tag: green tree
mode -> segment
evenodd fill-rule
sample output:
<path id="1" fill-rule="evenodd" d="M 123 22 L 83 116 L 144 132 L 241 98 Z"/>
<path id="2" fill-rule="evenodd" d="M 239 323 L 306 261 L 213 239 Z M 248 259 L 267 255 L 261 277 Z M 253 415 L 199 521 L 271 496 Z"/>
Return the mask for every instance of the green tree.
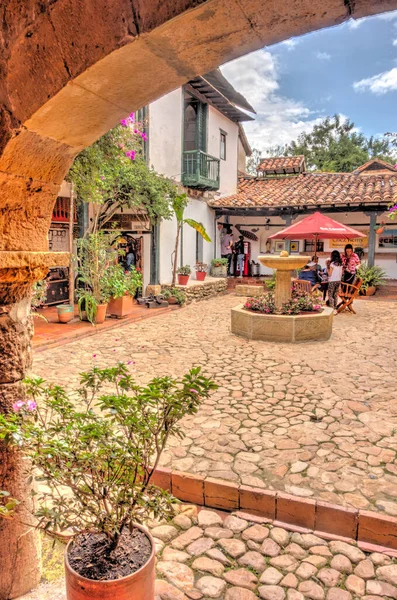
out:
<path id="1" fill-rule="evenodd" d="M 284 156 L 305 155 L 307 169 L 331 172 L 351 172 L 369 160 L 376 158 L 389 162 L 393 162 L 393 150 L 389 140 L 385 138 L 379 139 L 372 137 L 368 138 L 363 134 L 356 131 L 355 124 L 348 119 L 344 119 L 339 115 L 325 118 L 321 123 L 315 125 L 310 133 L 302 133 L 296 141 L 292 141 L 285 149 Z"/>
<path id="2" fill-rule="evenodd" d="M 139 128 L 139 124 L 134 124 L 131 117 L 132 124 L 124 120 L 125 125 L 119 125 L 100 138 L 91 146 L 82 151 L 76 158 L 66 178 L 74 183 L 79 201 L 94 203 L 94 217 L 88 230 L 91 234 L 106 226 L 113 216 L 123 208 L 136 208 L 139 215 L 140 211 L 143 219 L 149 218 L 153 224 L 164 218 L 169 219 L 172 215 L 170 200 L 177 192 L 177 186 L 170 180 L 157 174 L 154 170 L 149 168 L 143 158 L 143 140 L 147 137 Z"/>

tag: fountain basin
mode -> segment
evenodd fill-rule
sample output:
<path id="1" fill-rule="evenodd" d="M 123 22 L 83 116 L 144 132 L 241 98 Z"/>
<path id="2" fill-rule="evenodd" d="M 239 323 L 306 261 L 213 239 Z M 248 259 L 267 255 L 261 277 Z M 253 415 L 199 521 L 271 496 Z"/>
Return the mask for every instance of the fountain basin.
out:
<path id="1" fill-rule="evenodd" d="M 288 315 L 264 314 L 251 311 L 243 308 L 243 303 L 231 309 L 231 333 L 253 340 L 271 341 L 281 343 L 296 343 L 310 341 L 323 341 L 329 339 L 332 332 L 333 314 L 333 310 L 326 306 L 321 313 L 312 313 L 297 315 Z"/>
<path id="2" fill-rule="evenodd" d="M 273 255 L 271 254 L 258 256 L 258 260 L 264 265 L 276 270 L 287 271 L 291 271 L 302 268 L 304 266 L 310 261 L 310 257 L 306 256 L 296 255 L 289 255 L 285 252 L 286 256 L 278 255 Z"/>

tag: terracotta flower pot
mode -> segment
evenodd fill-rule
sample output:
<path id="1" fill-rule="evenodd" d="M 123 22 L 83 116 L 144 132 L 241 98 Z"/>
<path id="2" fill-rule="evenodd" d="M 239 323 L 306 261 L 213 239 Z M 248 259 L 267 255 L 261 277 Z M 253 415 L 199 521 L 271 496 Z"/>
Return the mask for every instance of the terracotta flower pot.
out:
<path id="1" fill-rule="evenodd" d="M 73 319 L 74 317 L 74 305 L 64 304 L 62 305 L 58 305 L 56 306 L 58 313 L 58 321 L 61 323 L 67 323 Z"/>
<path id="2" fill-rule="evenodd" d="M 196 271 L 196 279 L 199 281 L 204 281 L 206 276 L 206 272 L 204 271 Z"/>
<path id="3" fill-rule="evenodd" d="M 65 552 L 65 571 L 66 593 L 67 600 L 154 600 L 155 562 L 155 548 L 154 541 L 149 532 L 139 525 L 134 526 L 145 532 L 150 541 L 152 547 L 152 551 L 149 560 L 140 569 L 128 576 L 115 580 L 93 580 L 80 576 L 70 565 L 68 559 L 68 551 L 73 541 L 69 542 Z"/>
<path id="4" fill-rule="evenodd" d="M 95 324 L 100 324 L 104 323 L 106 317 L 107 303 L 105 304 L 98 304 L 97 307 L 97 311 L 95 319 Z"/>
<path id="5" fill-rule="evenodd" d="M 369 286 L 366 290 L 365 296 L 371 296 L 375 294 L 376 292 L 376 287 L 374 286 Z"/>
<path id="6" fill-rule="evenodd" d="M 188 282 L 189 279 L 189 275 L 186 275 L 178 274 L 178 284 L 181 285 L 186 286 Z"/>
<path id="7" fill-rule="evenodd" d="M 130 314 L 133 310 L 133 299 L 130 295 L 126 295 L 117 299 L 111 298 L 107 306 L 107 311 L 108 315 L 111 315 L 119 318 L 124 317 Z"/>
<path id="8" fill-rule="evenodd" d="M 173 296 L 169 296 L 171 297 L 167 298 L 167 302 L 171 305 L 176 305 L 178 303 L 177 299 Z"/>

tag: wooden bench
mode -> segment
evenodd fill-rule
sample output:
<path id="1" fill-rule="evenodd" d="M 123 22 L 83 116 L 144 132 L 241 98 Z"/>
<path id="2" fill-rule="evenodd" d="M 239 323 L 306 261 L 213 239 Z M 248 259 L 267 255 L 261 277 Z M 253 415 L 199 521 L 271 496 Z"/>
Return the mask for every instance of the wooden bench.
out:
<path id="1" fill-rule="evenodd" d="M 353 305 L 354 300 L 358 295 L 363 282 L 361 278 L 357 278 L 354 283 L 355 284 L 341 283 L 338 295 L 341 301 L 337 306 L 337 314 L 347 310 L 354 314 L 356 314 Z"/>

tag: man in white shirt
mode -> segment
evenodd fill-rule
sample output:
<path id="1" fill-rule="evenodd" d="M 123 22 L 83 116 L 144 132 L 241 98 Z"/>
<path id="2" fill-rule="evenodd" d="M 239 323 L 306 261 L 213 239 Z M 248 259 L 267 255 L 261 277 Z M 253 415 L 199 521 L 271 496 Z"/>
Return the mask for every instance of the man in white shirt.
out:
<path id="1" fill-rule="evenodd" d="M 229 228 L 226 234 L 222 237 L 221 242 L 221 258 L 227 258 L 228 262 L 227 274 L 230 275 L 230 270 L 232 257 L 233 237 Z"/>

